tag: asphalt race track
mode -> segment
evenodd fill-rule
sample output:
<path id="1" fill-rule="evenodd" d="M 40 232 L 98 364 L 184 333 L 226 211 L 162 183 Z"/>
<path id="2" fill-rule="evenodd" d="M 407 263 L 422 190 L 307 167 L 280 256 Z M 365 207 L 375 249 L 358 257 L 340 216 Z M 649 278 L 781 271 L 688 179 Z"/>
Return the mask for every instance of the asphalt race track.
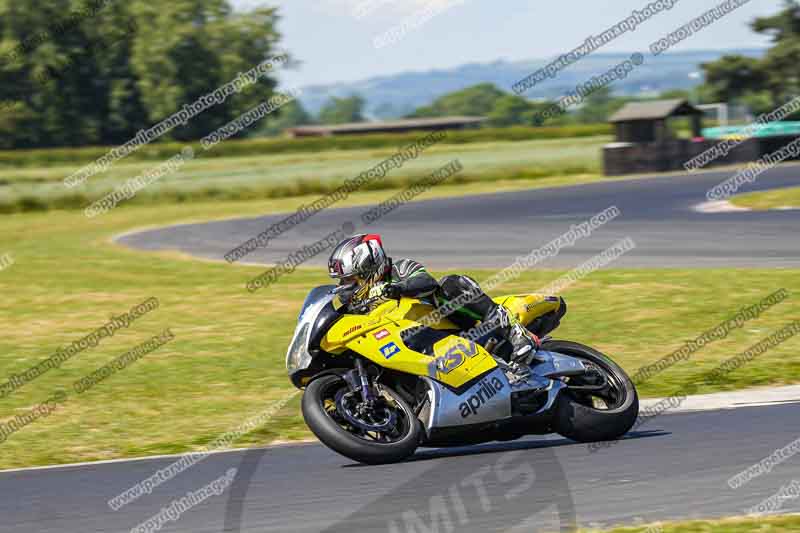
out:
<path id="1" fill-rule="evenodd" d="M 316 443 L 215 454 L 116 512 L 110 510 L 105 501 L 176 460 L 172 458 L 0 473 L 0 533 L 80 533 L 130 531 L 176 499 L 209 483 L 231 468 L 238 469 L 234 482 L 226 491 L 185 512 L 176 522 L 165 524 L 161 531 L 201 533 L 236 532 L 370 532 L 449 531 L 446 520 L 458 531 L 479 532 L 565 530 L 577 522 L 582 526 L 656 521 L 660 519 L 737 515 L 777 492 L 784 485 L 800 477 L 800 462 L 792 458 L 735 490 L 726 485 L 729 478 L 797 438 L 797 404 L 665 415 L 652 419 L 625 439 L 604 450 L 590 451 L 587 446 L 556 438 L 540 438 L 454 449 L 422 449 L 407 463 L 379 466 L 359 466 Z M 786 500 L 782 512 L 800 512 L 800 500 Z M 429 510 L 436 509 L 435 524 Z"/>
<path id="2" fill-rule="evenodd" d="M 245 257 L 242 261 L 258 263 L 277 263 L 303 246 L 314 243 L 349 222 L 355 223 L 355 232 L 380 232 L 391 255 L 398 257 L 411 257 L 431 267 L 504 267 L 569 230 L 571 224 L 579 224 L 613 205 L 622 211 L 616 219 L 536 266 L 547 268 L 570 268 L 592 257 L 622 238 L 631 237 L 637 246 L 614 263 L 615 267 L 793 267 L 800 265 L 800 211 L 698 213 L 692 207 L 705 201 L 707 190 L 732 176 L 732 170 L 699 174 L 629 180 L 616 180 L 588 185 L 423 201 L 404 205 L 367 227 L 359 218 L 368 207 L 323 210 Z M 117 242 L 143 250 L 176 250 L 200 257 L 222 259 L 224 254 L 287 216 L 286 214 L 169 227 L 123 235 Z M 800 185 L 800 165 L 785 165 L 768 171 L 740 192 L 744 192 Z M 323 265 L 328 256 L 324 253 L 308 261 L 309 265 Z"/>

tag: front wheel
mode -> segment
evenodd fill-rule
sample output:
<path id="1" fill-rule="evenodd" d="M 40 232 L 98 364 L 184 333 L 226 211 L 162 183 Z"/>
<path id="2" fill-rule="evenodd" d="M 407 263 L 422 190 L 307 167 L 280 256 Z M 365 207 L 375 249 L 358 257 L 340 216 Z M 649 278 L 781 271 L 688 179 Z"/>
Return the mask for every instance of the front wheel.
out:
<path id="1" fill-rule="evenodd" d="M 544 343 L 544 349 L 577 358 L 583 361 L 589 371 L 586 375 L 569 378 L 567 389 L 563 391 L 556 408 L 554 425 L 557 432 L 563 436 L 579 442 L 591 442 L 617 439 L 627 433 L 633 426 L 638 416 L 639 406 L 637 392 L 633 383 L 621 367 L 598 351 L 578 343 L 557 340 Z"/>
<path id="2" fill-rule="evenodd" d="M 339 376 L 324 376 L 311 382 L 306 389 L 302 399 L 302 410 L 305 421 L 311 430 L 326 446 L 351 459 L 368 464 L 380 464 L 400 461 L 414 454 L 420 439 L 420 425 L 411 407 L 396 393 L 383 385 L 379 386 L 380 394 L 371 407 L 362 403 L 360 392 L 351 391 L 344 379 Z"/>

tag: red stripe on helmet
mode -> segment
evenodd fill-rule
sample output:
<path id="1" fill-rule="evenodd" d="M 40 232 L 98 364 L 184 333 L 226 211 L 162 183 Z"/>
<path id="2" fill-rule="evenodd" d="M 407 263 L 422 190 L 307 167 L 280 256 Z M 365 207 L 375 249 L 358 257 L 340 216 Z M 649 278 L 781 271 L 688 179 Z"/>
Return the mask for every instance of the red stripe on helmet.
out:
<path id="1" fill-rule="evenodd" d="M 382 242 L 381 236 L 378 234 L 368 234 L 363 237 L 362 242 L 365 242 L 371 240 L 376 240 L 381 247 L 383 247 Z"/>

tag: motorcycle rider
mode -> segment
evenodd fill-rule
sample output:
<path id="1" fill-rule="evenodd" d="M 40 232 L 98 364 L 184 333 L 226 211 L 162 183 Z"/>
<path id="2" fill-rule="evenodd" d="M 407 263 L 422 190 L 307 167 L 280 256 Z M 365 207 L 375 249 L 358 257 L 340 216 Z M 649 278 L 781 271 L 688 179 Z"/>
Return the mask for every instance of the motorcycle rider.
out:
<path id="1" fill-rule="evenodd" d="M 428 273 L 424 266 L 414 260 L 405 258 L 393 260 L 386 255 L 380 234 L 359 234 L 344 240 L 335 247 L 329 259 L 328 270 L 331 277 L 340 281 L 342 299 L 354 310 L 361 301 L 378 296 L 394 299 L 404 296 L 416 298 L 431 297 L 438 308 L 445 310 L 444 316 L 463 330 L 469 330 L 479 322 L 496 324 L 494 331 L 511 344 L 513 360 L 522 357 L 538 347 L 539 340 L 512 316 L 505 307 L 497 304 L 481 290 L 477 282 L 468 276 L 458 275 L 445 276 L 439 282 Z M 459 302 L 461 306 L 446 306 L 451 301 Z"/>

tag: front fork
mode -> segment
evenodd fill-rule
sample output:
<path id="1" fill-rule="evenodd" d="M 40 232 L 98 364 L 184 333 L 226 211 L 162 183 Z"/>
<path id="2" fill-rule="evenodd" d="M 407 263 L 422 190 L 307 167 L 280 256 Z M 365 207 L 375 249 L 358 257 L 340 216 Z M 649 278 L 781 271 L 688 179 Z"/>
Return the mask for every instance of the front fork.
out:
<path id="1" fill-rule="evenodd" d="M 361 358 L 356 358 L 356 371 L 358 375 L 362 399 L 365 403 L 369 404 L 373 403 L 374 398 L 370 389 L 368 375 Z"/>
<path id="2" fill-rule="evenodd" d="M 355 363 L 355 369 L 345 374 L 345 379 L 349 387 L 353 391 L 359 391 L 361 395 L 362 401 L 366 404 L 370 405 L 374 403 L 374 396 L 369 384 L 369 377 L 367 371 L 361 358 L 356 358 Z"/>

